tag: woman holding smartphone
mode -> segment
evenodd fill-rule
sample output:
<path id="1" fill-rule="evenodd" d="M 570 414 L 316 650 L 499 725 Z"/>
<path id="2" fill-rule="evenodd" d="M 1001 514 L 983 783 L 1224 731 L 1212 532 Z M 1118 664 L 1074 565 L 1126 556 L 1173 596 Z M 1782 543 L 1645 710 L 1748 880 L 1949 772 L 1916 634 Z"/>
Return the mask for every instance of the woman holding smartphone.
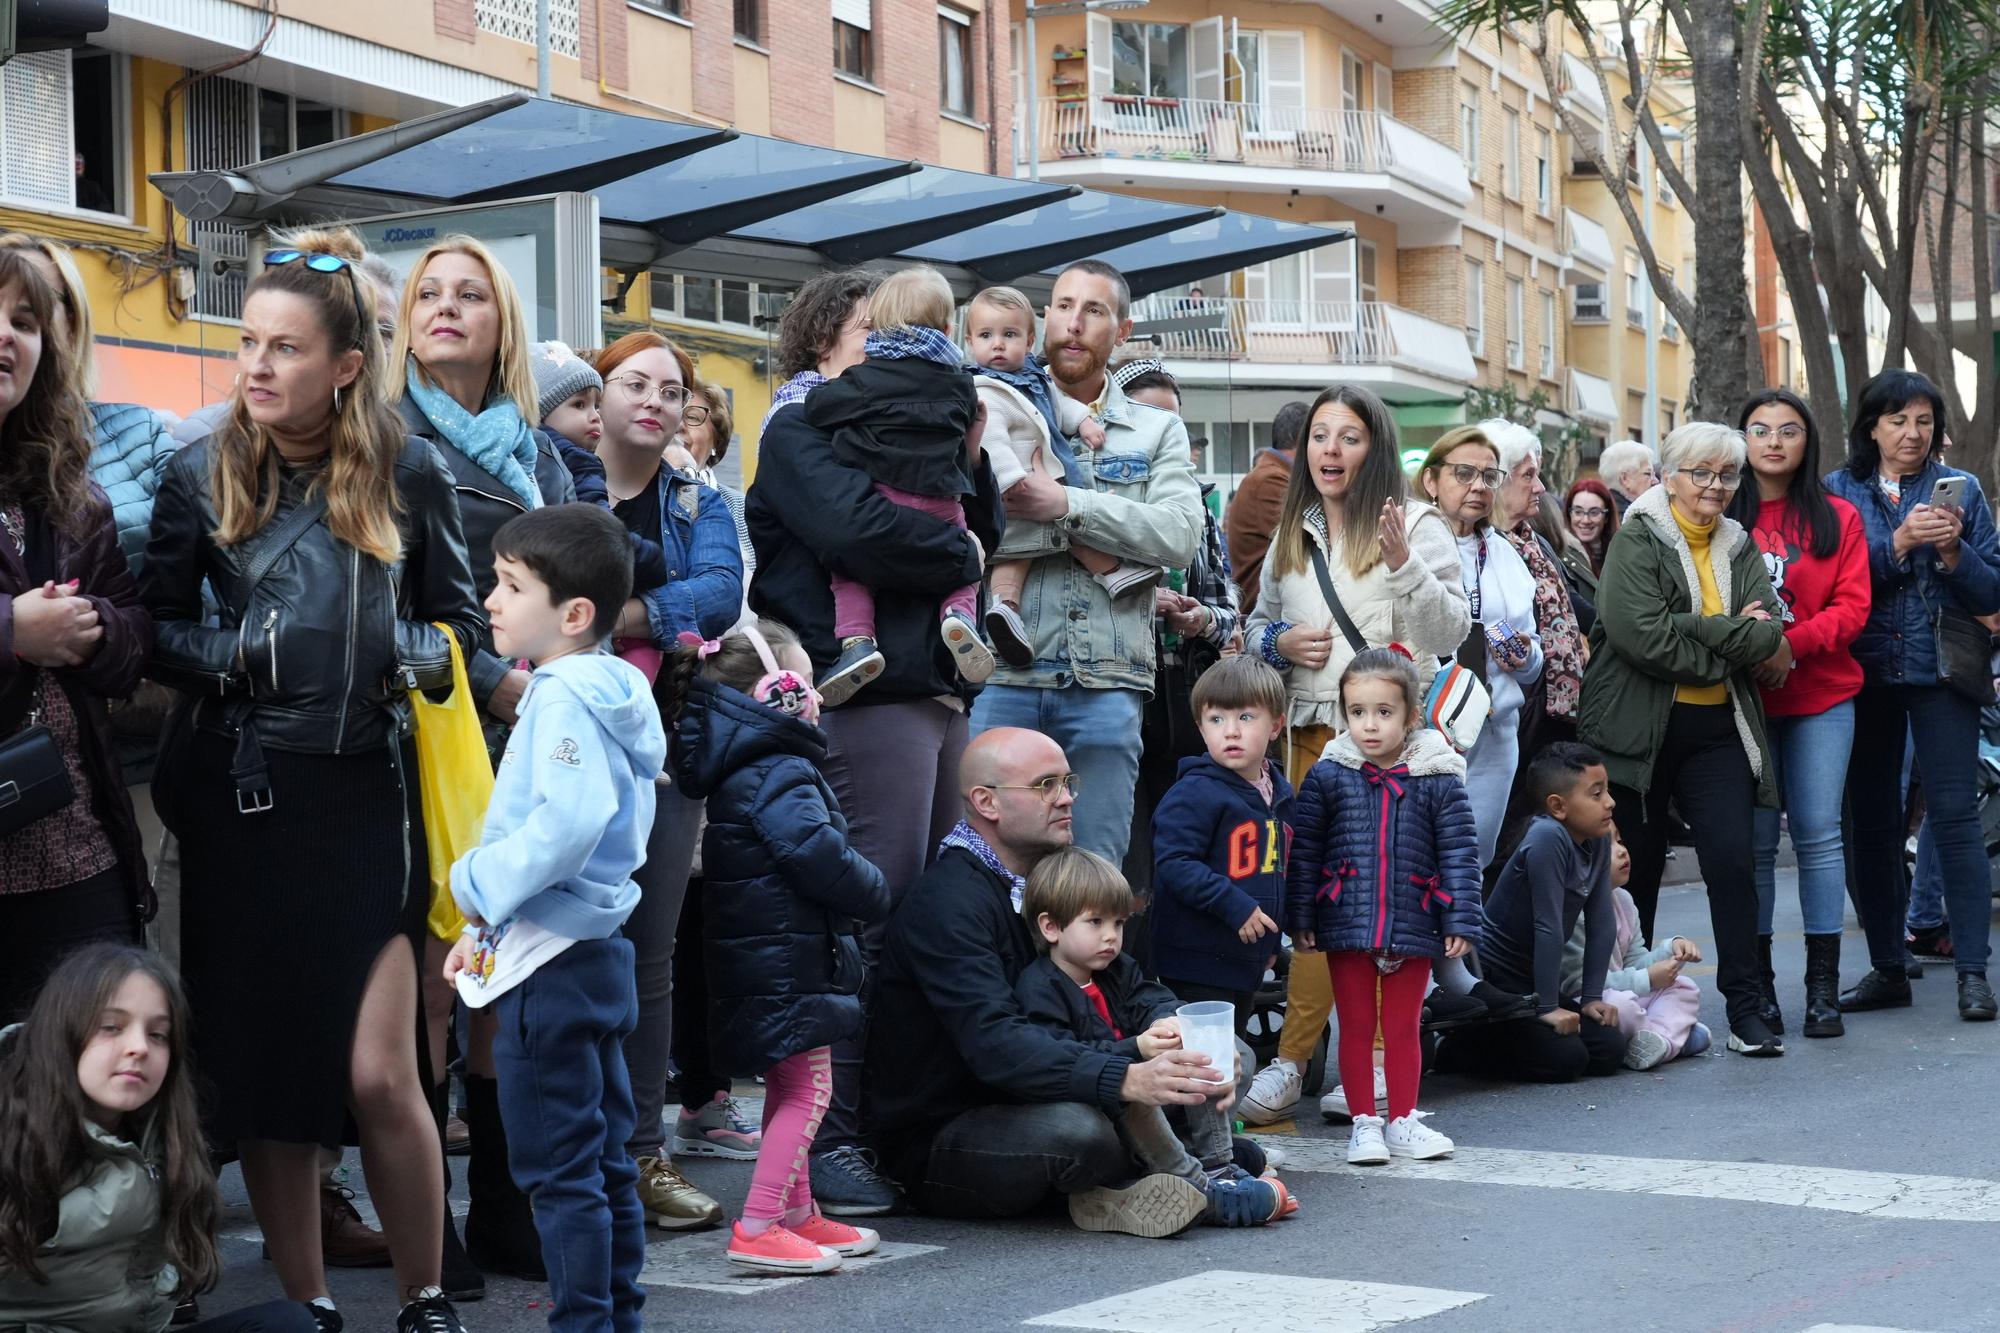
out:
<path id="1" fill-rule="evenodd" d="M 1872 578 L 1870 615 L 1852 650 L 1865 678 L 1854 709 L 1854 745 L 1848 775 L 1855 871 L 1852 890 L 1867 938 L 1873 969 L 1838 1000 L 1844 1013 L 1911 1005 L 1912 992 L 1903 963 L 1908 888 L 1901 860 L 1905 832 L 1900 781 L 1906 742 L 1913 739 L 1945 885 L 1961 1019 L 1991 1022 L 2000 1011 L 1986 976 L 1990 928 L 1989 880 L 1976 803 L 1979 710 L 1993 695 L 1976 617 L 2000 611 L 2000 548 L 1991 511 L 1977 479 L 1941 462 L 1942 395 L 1925 376 L 1901 369 L 1884 371 L 1864 385 L 1848 440 L 1848 466 L 1827 477 L 1828 492 L 1855 506 L 1864 522 Z"/>

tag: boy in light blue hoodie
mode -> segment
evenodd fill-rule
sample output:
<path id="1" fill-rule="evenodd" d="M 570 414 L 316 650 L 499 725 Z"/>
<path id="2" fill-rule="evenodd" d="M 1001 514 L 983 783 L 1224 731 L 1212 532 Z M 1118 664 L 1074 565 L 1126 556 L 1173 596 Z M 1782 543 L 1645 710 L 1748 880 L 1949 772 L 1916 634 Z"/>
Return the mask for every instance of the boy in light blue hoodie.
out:
<path id="1" fill-rule="evenodd" d="M 640 897 L 631 874 L 643 860 L 667 743 L 647 682 L 640 670 L 599 650 L 632 590 L 632 550 L 622 523 L 602 507 L 575 504 L 538 509 L 507 522 L 493 539 L 497 584 L 485 603 L 500 655 L 535 662 L 487 809 L 481 845 L 452 866 L 451 892 L 470 924 L 445 967 L 467 1005 L 496 1007 L 499 1099 L 514 1180 L 531 1198 L 551 1285 L 550 1327 L 562 1330 L 639 1330 L 646 1235 L 635 1164 L 625 1148 L 636 1117 L 621 1044 L 637 1021 L 633 946 L 618 933 Z"/>

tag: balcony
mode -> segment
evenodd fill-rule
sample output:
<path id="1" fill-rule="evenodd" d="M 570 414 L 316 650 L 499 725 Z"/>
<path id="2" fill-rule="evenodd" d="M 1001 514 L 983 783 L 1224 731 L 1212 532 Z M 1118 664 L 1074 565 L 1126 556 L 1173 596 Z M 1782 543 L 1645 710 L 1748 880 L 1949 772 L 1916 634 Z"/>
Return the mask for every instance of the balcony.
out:
<path id="1" fill-rule="evenodd" d="M 1335 378 L 1370 386 L 1392 402 L 1458 398 L 1478 375 L 1463 331 L 1384 302 L 1319 302 L 1290 299 L 1194 298 L 1162 294 L 1134 303 L 1134 353 L 1160 357 L 1180 378 L 1193 382 L 1269 383 L 1320 387 Z"/>
<path id="2" fill-rule="evenodd" d="M 1035 106 L 1041 177 L 1095 187 L 1141 186 L 1291 194 L 1303 187 L 1335 197 L 1363 214 L 1442 233 L 1454 230 L 1473 194 L 1459 152 L 1380 112 L 1268 106 L 1248 103 L 1101 94 L 1091 97 L 1043 99 Z M 1025 107 L 1016 118 L 1019 174 L 1028 174 L 1028 125 Z M 1442 236 L 1405 238 L 1405 244 L 1448 243 Z"/>

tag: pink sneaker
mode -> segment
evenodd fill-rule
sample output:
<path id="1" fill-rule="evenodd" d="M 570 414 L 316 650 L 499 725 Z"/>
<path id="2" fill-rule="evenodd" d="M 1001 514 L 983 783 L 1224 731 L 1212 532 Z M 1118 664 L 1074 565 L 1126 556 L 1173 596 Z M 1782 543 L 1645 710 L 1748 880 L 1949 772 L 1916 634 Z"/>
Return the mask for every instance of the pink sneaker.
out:
<path id="1" fill-rule="evenodd" d="M 745 1118 L 737 1101 L 726 1092 L 717 1092 L 712 1100 L 697 1113 L 681 1110 L 677 1118 L 672 1150 L 674 1156 L 712 1157 L 734 1160 L 755 1160 L 761 1141 L 761 1129 Z"/>
<path id="2" fill-rule="evenodd" d="M 745 1267 L 770 1271 L 800 1273 L 826 1273 L 838 1269 L 842 1262 L 841 1254 L 809 1241 L 779 1224 L 774 1224 L 760 1236 L 750 1237 L 739 1222 L 732 1225 L 732 1235 L 727 1250 L 727 1260 Z"/>
<path id="3" fill-rule="evenodd" d="M 874 1251 L 880 1243 L 879 1234 L 871 1229 L 856 1227 L 815 1213 L 803 1223 L 791 1229 L 797 1236 L 848 1257 L 864 1255 Z"/>

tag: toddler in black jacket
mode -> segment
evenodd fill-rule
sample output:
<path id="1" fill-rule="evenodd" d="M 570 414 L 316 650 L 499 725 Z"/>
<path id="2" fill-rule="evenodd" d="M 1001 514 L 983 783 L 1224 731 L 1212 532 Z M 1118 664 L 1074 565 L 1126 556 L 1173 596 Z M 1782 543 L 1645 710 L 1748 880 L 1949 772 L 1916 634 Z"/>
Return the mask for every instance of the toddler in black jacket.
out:
<path id="1" fill-rule="evenodd" d="M 1072 846 L 1046 857 L 1029 876 L 1021 910 L 1044 953 L 1017 978 L 1016 996 L 1029 1020 L 1106 1052 L 1141 1061 L 1180 1047 L 1179 998 L 1162 986 L 1144 979 L 1137 964 L 1122 952 L 1123 928 L 1133 908 L 1133 894 L 1116 866 L 1093 853 Z M 1229 1115 L 1211 1102 L 1185 1108 L 1185 1129 L 1178 1132 L 1160 1107 L 1127 1102 L 1115 1122 L 1120 1139 L 1146 1172 L 1176 1175 L 1203 1192 L 1209 1200 L 1203 1221 L 1217 1226 L 1260 1226 L 1296 1209 L 1283 1185 L 1274 1178 L 1258 1179 L 1234 1165 Z"/>

